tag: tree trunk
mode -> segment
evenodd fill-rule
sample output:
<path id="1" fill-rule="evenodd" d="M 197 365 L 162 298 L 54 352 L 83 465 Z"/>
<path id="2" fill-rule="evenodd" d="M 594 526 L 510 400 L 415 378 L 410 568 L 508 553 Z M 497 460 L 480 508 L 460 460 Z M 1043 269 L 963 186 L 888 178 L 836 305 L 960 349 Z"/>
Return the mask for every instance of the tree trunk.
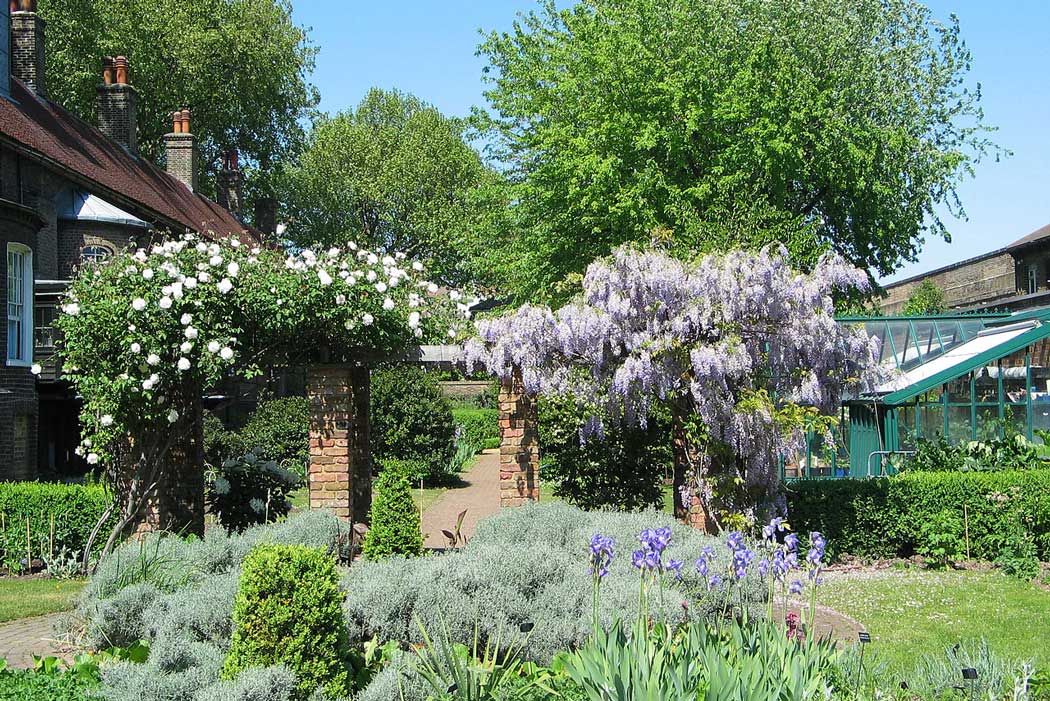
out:
<path id="1" fill-rule="evenodd" d="M 680 404 L 676 404 L 672 409 L 673 477 L 675 517 L 684 521 L 694 528 L 715 534 L 719 531 L 716 519 L 712 517 L 711 505 L 707 496 L 707 486 L 703 482 L 707 471 L 703 467 L 697 444 L 690 439 L 687 426 L 688 409 Z"/>

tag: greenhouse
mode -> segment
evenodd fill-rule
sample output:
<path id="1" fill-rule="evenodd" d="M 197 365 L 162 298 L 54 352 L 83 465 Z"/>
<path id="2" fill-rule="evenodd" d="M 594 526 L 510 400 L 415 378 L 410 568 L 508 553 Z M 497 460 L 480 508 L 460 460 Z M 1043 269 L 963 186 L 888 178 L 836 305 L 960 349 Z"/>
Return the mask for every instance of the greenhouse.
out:
<path id="1" fill-rule="evenodd" d="M 873 393 L 844 400 L 833 448 L 821 437 L 812 436 L 804 453 L 785 460 L 784 478 L 870 476 L 892 471 L 893 462 L 914 451 L 918 439 L 946 437 L 953 445 L 1015 432 L 1042 443 L 1042 431 L 1050 431 L 1050 307 L 1013 314 L 977 314 L 912 317 L 842 317 L 841 324 L 861 324 L 879 340 L 882 362 L 893 376 Z"/>

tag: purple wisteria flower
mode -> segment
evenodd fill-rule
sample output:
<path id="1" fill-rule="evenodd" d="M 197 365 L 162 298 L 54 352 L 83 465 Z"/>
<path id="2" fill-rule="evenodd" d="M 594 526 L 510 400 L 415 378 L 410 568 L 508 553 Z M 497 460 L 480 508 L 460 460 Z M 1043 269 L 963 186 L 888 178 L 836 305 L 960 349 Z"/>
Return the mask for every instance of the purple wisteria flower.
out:
<path id="1" fill-rule="evenodd" d="M 604 578 L 608 573 L 608 568 L 614 558 L 615 552 L 615 544 L 612 538 L 600 534 L 596 534 L 591 538 L 590 547 L 591 575 L 600 578 Z"/>

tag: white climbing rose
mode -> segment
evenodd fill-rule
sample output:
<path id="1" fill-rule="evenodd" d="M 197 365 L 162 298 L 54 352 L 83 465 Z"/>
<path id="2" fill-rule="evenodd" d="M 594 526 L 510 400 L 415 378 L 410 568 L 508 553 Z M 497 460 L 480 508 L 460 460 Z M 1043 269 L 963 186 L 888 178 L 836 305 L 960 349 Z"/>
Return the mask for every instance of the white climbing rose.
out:
<path id="1" fill-rule="evenodd" d="M 160 356 L 155 353 L 150 353 L 147 358 L 147 364 L 151 366 L 157 366 L 160 362 Z"/>
<path id="2" fill-rule="evenodd" d="M 222 348 L 221 344 L 217 341 L 214 340 L 209 342 L 207 348 L 209 352 L 214 354 L 219 352 Z"/>
<path id="3" fill-rule="evenodd" d="M 111 426 L 114 422 L 113 416 L 106 414 L 100 418 L 100 422 L 103 427 Z"/>
<path id="4" fill-rule="evenodd" d="M 140 311 L 144 310 L 147 304 L 146 300 L 142 298 L 135 298 L 132 302 L 132 306 L 135 311 Z"/>
<path id="5" fill-rule="evenodd" d="M 371 326 L 374 322 L 374 318 L 370 313 L 365 313 L 362 317 L 362 324 L 365 326 Z"/>
<path id="6" fill-rule="evenodd" d="M 225 347 L 221 349 L 219 354 L 222 359 L 228 361 L 232 360 L 234 356 L 234 352 L 230 347 Z"/>
<path id="7" fill-rule="evenodd" d="M 186 371 L 190 369 L 191 364 L 189 360 L 184 357 L 180 357 L 177 363 L 177 366 L 180 371 Z"/>

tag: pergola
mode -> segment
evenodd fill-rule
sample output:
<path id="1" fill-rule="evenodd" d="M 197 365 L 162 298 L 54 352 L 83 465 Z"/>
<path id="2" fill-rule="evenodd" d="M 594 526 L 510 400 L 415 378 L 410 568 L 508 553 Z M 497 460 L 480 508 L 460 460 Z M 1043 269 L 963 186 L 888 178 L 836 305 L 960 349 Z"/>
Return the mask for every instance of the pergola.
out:
<path id="1" fill-rule="evenodd" d="M 357 363 L 313 364 L 307 371 L 307 390 L 310 406 L 310 458 L 308 476 L 311 509 L 328 509 L 341 518 L 354 523 L 366 523 L 371 502 L 372 481 L 369 439 L 370 367 L 380 362 L 394 362 L 432 367 L 452 367 L 462 363 L 462 347 L 446 346 L 418 346 L 394 357 L 363 358 Z M 539 452 L 537 416 L 535 398 L 525 393 L 518 378 L 501 382 L 499 397 L 500 455 L 500 502 L 503 507 L 517 506 L 539 499 Z"/>

